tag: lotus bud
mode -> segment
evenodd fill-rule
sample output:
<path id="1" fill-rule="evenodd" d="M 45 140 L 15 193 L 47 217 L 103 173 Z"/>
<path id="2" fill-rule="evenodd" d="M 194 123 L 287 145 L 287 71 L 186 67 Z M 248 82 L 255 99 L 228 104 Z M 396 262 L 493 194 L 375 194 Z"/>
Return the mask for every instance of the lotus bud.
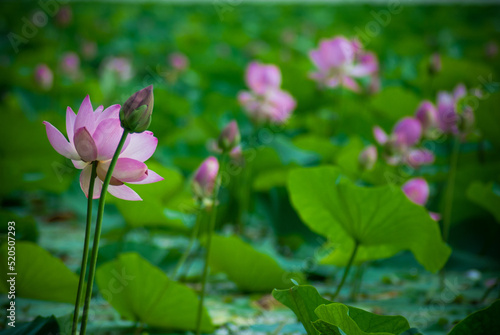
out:
<path id="1" fill-rule="evenodd" d="M 416 119 L 421 123 L 424 132 L 427 132 L 438 126 L 438 121 L 437 110 L 435 106 L 434 106 L 432 102 L 426 100 L 419 105 L 415 114 Z"/>
<path id="2" fill-rule="evenodd" d="M 71 77 L 75 77 L 77 76 L 79 71 L 80 71 L 80 60 L 78 55 L 74 52 L 68 52 L 63 55 L 60 65 L 62 71 L 67 75 Z"/>
<path id="3" fill-rule="evenodd" d="M 422 134 L 422 127 L 420 123 L 417 119 L 409 117 L 405 117 L 396 124 L 394 128 L 393 133 L 395 137 L 396 144 L 402 146 L 407 146 L 409 147 L 414 145 L 419 142 Z"/>
<path id="4" fill-rule="evenodd" d="M 441 71 L 442 66 L 441 62 L 441 58 L 439 54 L 440 53 L 435 53 L 431 55 L 428 69 L 430 74 L 432 75 L 436 74 Z"/>
<path id="5" fill-rule="evenodd" d="M 219 170 L 219 162 L 215 157 L 211 156 L 206 159 L 200 166 L 196 172 L 192 185 L 193 191 L 197 198 L 204 200 L 210 199 L 212 197 L 217 180 L 216 181 Z"/>
<path id="6" fill-rule="evenodd" d="M 179 52 L 173 52 L 175 53 L 171 53 L 168 57 L 168 60 L 171 66 L 175 69 L 179 71 L 183 71 L 187 69 L 189 65 L 189 61 L 187 57 L 183 54 Z"/>
<path id="7" fill-rule="evenodd" d="M 133 133 L 140 133 L 147 130 L 151 122 L 151 117 L 154 105 L 153 86 L 151 85 L 135 93 L 125 102 L 120 110 L 120 116 L 121 126 L 125 129 Z"/>
<path id="8" fill-rule="evenodd" d="M 376 162 L 377 158 L 377 150 L 375 146 L 373 145 L 369 145 L 361 151 L 360 155 L 358 157 L 359 164 L 362 169 L 365 170 L 371 170 Z"/>
<path id="9" fill-rule="evenodd" d="M 429 186 L 425 179 L 421 178 L 414 178 L 407 181 L 402 187 L 402 189 L 406 196 L 413 202 L 419 205 L 424 206 L 427 201 L 429 194 Z"/>
<path id="10" fill-rule="evenodd" d="M 34 75 L 35 79 L 35 81 L 41 88 L 45 90 L 49 90 L 52 87 L 53 83 L 53 73 L 49 67 L 45 64 L 41 64 L 36 67 Z"/>
<path id="11" fill-rule="evenodd" d="M 224 152 L 228 152 L 237 146 L 240 142 L 241 138 L 239 130 L 237 123 L 233 120 L 223 129 L 219 137 L 218 141 L 218 145 L 220 149 Z"/>

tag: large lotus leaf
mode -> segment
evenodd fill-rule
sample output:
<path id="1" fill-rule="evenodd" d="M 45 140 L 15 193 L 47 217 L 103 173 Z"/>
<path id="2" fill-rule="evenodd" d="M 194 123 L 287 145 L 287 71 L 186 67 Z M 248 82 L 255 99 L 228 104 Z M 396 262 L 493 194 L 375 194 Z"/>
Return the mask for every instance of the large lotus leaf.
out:
<path id="1" fill-rule="evenodd" d="M 361 333 L 352 333 L 357 334 L 375 333 L 386 332 L 392 334 L 398 334 L 410 328 L 406 318 L 399 316 L 383 316 L 371 313 L 358 308 L 341 304 L 337 304 L 323 298 L 314 287 L 307 285 L 299 285 L 286 290 L 274 290 L 272 294 L 274 298 L 290 308 L 296 315 L 298 319 L 304 326 L 308 334 L 312 335 L 320 333 L 331 334 L 341 334 L 336 327 L 340 327 L 346 334 L 352 334 L 346 330 L 346 325 L 350 325 L 349 330 L 356 329 L 361 330 Z M 334 316 L 338 313 L 338 317 Z"/>
<path id="2" fill-rule="evenodd" d="M 341 178 L 338 169 L 333 167 L 312 168 L 298 169 L 290 172 L 288 187 L 292 202 L 302 219 L 313 231 L 328 238 L 334 249 L 327 259 L 334 264 L 343 265 L 354 248 L 356 240 L 359 246 L 356 262 L 389 257 L 400 251 L 410 250 L 418 261 L 428 270 L 434 272 L 442 268 L 451 253 L 450 249 L 442 240 L 437 223 L 432 220 L 425 209 L 409 201 L 400 188 L 393 185 L 374 187 L 361 187 Z"/>
<path id="3" fill-rule="evenodd" d="M 165 211 L 168 201 L 180 193 L 183 187 L 183 177 L 179 172 L 162 166 L 153 162 L 148 162 L 148 167 L 162 176 L 165 180 L 155 183 L 141 185 L 143 184 L 132 185 L 132 187 L 141 197 L 145 201 L 128 201 L 108 196 L 109 202 L 114 203 L 123 216 L 127 224 L 132 227 L 155 226 L 159 226 L 171 228 L 177 230 L 186 230 L 186 227 L 180 219 L 173 219 L 166 216 Z"/>
<path id="4" fill-rule="evenodd" d="M 145 323 L 151 326 L 167 329 L 182 330 L 195 330 L 196 317 L 199 300 L 194 291 L 186 286 L 170 279 L 159 269 L 135 253 L 123 253 L 115 261 L 109 262 L 99 267 L 96 274 L 96 281 L 102 295 L 124 318 Z M 204 309 L 202 319 L 202 332 L 208 332 L 214 331 L 208 312 Z"/>
<path id="5" fill-rule="evenodd" d="M 228 277 L 232 281 L 242 290 L 252 292 L 262 292 L 269 291 L 274 288 L 287 288 L 293 285 L 290 279 L 302 280 L 302 275 L 288 272 L 284 269 L 270 256 L 256 250 L 249 244 L 243 241 L 237 236 L 226 237 L 215 235 L 212 238 L 212 249 L 209 263 L 212 268 L 217 271 L 224 272 Z"/>
<path id="6" fill-rule="evenodd" d="M 339 303 L 333 303 L 318 306 L 315 310 L 315 314 L 320 318 L 313 323 L 316 328 L 321 334 L 332 335 L 340 335 L 344 334 L 355 335 L 366 335 L 370 334 L 385 335 L 396 335 L 410 328 L 406 319 L 401 316 L 384 316 L 371 313 L 360 309 L 356 309 Z"/>
<path id="7" fill-rule="evenodd" d="M 16 280 L 16 296 L 20 297 L 43 300 L 71 303 L 75 302 L 78 283 L 78 276 L 65 266 L 63 262 L 39 246 L 31 242 L 17 241 L 15 248 L 15 269 L 10 269 L 7 264 L 8 260 L 8 251 L 6 242 L 0 247 L 0 292 L 7 293 L 9 288 L 6 280 L 10 278 L 9 273 L 17 273 Z"/>
<path id="8" fill-rule="evenodd" d="M 492 182 L 486 184 L 479 182 L 473 182 L 469 187 L 467 191 L 467 195 L 470 200 L 480 206 L 487 210 L 494 216 L 496 220 L 500 223 L 500 196 L 494 192 L 494 183 Z"/>
<path id="9" fill-rule="evenodd" d="M 380 121 L 387 121 L 381 125 L 384 126 L 392 126 L 393 123 L 402 117 L 413 114 L 419 103 L 419 98 L 412 92 L 401 87 L 388 87 L 383 90 L 374 97 L 371 102 L 372 107 L 377 111 L 377 115 L 383 116 Z"/>
<path id="10" fill-rule="evenodd" d="M 496 333 L 500 328 L 500 300 L 496 300 L 493 304 L 486 308 L 473 313 L 456 325 L 451 331 L 448 335 L 468 335 L 472 334 L 477 335 L 484 335 Z"/>

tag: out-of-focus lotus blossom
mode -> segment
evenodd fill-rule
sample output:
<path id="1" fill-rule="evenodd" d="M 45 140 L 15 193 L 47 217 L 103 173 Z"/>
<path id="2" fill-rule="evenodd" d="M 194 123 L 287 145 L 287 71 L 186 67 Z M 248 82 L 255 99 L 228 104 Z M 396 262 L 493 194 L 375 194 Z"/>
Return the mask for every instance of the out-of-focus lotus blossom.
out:
<path id="1" fill-rule="evenodd" d="M 288 120 L 296 105 L 294 98 L 288 92 L 284 91 L 280 88 L 281 82 L 281 72 L 275 65 L 267 65 L 256 62 L 249 63 L 246 73 L 246 82 L 251 91 L 243 91 L 238 94 L 238 101 L 244 108 L 251 119 L 257 123 L 269 122 L 278 123 L 283 123 Z"/>
<path id="2" fill-rule="evenodd" d="M 201 200 L 209 200 L 212 198 L 215 187 L 217 181 L 217 177 L 219 170 L 219 163 L 216 157 L 211 156 L 206 159 L 200 166 L 195 173 L 195 175 L 192 184 L 193 191 L 196 197 Z"/>
<path id="3" fill-rule="evenodd" d="M 409 180 L 402 186 L 402 190 L 411 201 L 419 205 L 424 206 L 428 200 L 429 194 L 429 186 L 426 180 L 418 177 L 419 178 L 413 178 Z"/>
<path id="4" fill-rule="evenodd" d="M 113 73 L 117 76 L 119 80 L 124 81 L 129 81 L 133 76 L 133 72 L 131 63 L 129 59 L 124 57 L 110 57 L 103 60 L 102 68 L 104 72 L 108 71 Z"/>
<path id="5" fill-rule="evenodd" d="M 244 158 L 242 150 L 241 145 L 238 145 L 231 150 L 229 155 L 234 163 L 241 165 L 244 161 Z"/>
<path id="6" fill-rule="evenodd" d="M 420 123 L 417 119 L 409 117 L 405 117 L 398 122 L 394 127 L 393 132 L 397 145 L 402 146 L 410 147 L 414 145 L 420 141 L 422 134 L 422 127 Z"/>
<path id="7" fill-rule="evenodd" d="M 417 168 L 423 165 L 429 165 L 433 163 L 435 159 L 435 158 L 434 154 L 430 151 L 426 149 L 412 149 L 408 151 L 406 158 L 406 163 L 410 166 L 414 168 Z"/>
<path id="8" fill-rule="evenodd" d="M 70 6 L 62 6 L 58 11 L 56 15 L 56 21 L 60 26 L 65 27 L 69 25 L 71 23 L 73 16 L 72 10 Z"/>
<path id="9" fill-rule="evenodd" d="M 492 59 L 495 58 L 498 54 L 498 45 L 496 42 L 492 41 L 488 43 L 485 48 L 485 53 L 487 57 L 488 58 Z"/>
<path id="10" fill-rule="evenodd" d="M 430 58 L 429 65 L 428 70 L 429 68 L 429 73 L 434 75 L 441 71 L 442 66 L 440 54 L 438 53 L 433 53 Z"/>
<path id="11" fill-rule="evenodd" d="M 80 69 L 80 59 L 78 55 L 74 52 L 67 52 L 62 57 L 60 65 L 62 72 L 70 77 L 75 78 L 79 75 Z"/>
<path id="12" fill-rule="evenodd" d="M 97 45 L 95 41 L 89 41 L 85 40 L 81 42 L 81 52 L 84 58 L 88 60 L 94 59 L 97 53 Z"/>
<path id="13" fill-rule="evenodd" d="M 179 71 L 183 71 L 187 69 L 189 66 L 189 60 L 183 53 L 177 52 L 173 52 L 175 53 L 171 53 L 168 57 L 168 60 L 171 67 Z"/>
<path id="14" fill-rule="evenodd" d="M 434 129 L 438 127 L 438 117 L 437 110 L 433 103 L 426 100 L 421 102 L 416 111 L 415 114 L 416 119 L 421 123 L 423 132 L 428 134 Z"/>
<path id="15" fill-rule="evenodd" d="M 36 66 L 34 74 L 35 82 L 44 90 L 49 90 L 52 88 L 53 82 L 53 73 L 51 69 L 45 64 L 40 64 Z"/>
<path id="16" fill-rule="evenodd" d="M 360 167 L 364 170 L 372 170 L 377 160 L 377 150 L 375 146 L 373 145 L 369 145 L 361 151 L 360 155 L 358 156 L 358 160 Z"/>
<path id="17" fill-rule="evenodd" d="M 376 125 L 373 129 L 373 133 L 374 137 L 379 144 L 381 145 L 385 145 L 388 141 L 388 136 L 386 132 L 381 128 L 377 126 Z"/>
<path id="18" fill-rule="evenodd" d="M 149 127 L 154 104 L 153 86 L 149 84 L 149 86 L 133 94 L 124 104 L 120 111 L 120 119 L 122 127 L 133 133 L 140 133 L 144 131 Z"/>
<path id="19" fill-rule="evenodd" d="M 228 124 L 226 126 L 222 131 L 218 139 L 218 147 L 224 152 L 230 152 L 234 148 L 240 144 L 241 137 L 237 122 L 233 120 Z"/>
<path id="20" fill-rule="evenodd" d="M 88 95 L 83 101 L 76 116 L 71 107 L 67 107 L 66 118 L 66 128 L 68 139 L 56 128 L 48 122 L 44 122 L 50 143 L 58 153 L 72 160 L 75 167 L 82 170 L 80 177 L 80 185 L 87 198 L 93 162 L 97 162 L 97 175 L 95 182 L 93 197 L 95 199 L 99 198 L 104 179 L 123 132 L 119 118 L 120 105 L 113 105 L 103 110 L 103 106 L 99 106 L 94 112 Z M 156 148 L 158 140 L 154 137 L 152 132 L 129 134 L 117 161 L 108 190 L 115 197 L 127 200 L 141 200 L 138 194 L 123 183 L 138 184 L 146 184 L 164 180 L 161 176 L 149 169 L 144 162 L 151 157 Z"/>
<path id="21" fill-rule="evenodd" d="M 452 93 L 442 91 L 438 93 L 437 112 L 438 110 L 438 120 L 439 128 L 445 133 L 454 134 L 458 133 L 458 124 L 459 119 L 456 107 L 457 101 L 463 97 L 467 95 L 467 91 L 466 87 L 462 84 L 458 84 Z"/>
<path id="22" fill-rule="evenodd" d="M 429 212 L 430 217 L 435 221 L 440 221 L 441 219 L 441 215 L 439 213 L 433 212 Z"/>
<path id="23" fill-rule="evenodd" d="M 310 77 L 321 84 L 331 88 L 342 86 L 354 91 L 359 91 L 359 85 L 353 78 L 367 77 L 372 75 L 378 71 L 378 61 L 375 55 L 369 52 L 363 52 L 361 43 L 357 40 L 351 41 L 341 36 L 330 39 L 320 41 L 318 49 L 313 50 L 308 54 L 318 71 L 311 73 Z"/>

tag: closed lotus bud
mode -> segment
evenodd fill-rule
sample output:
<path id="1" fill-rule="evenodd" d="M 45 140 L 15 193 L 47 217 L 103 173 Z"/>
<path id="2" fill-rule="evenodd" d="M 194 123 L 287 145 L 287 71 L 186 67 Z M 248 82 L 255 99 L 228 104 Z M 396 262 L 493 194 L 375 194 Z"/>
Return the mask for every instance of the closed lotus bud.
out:
<path id="1" fill-rule="evenodd" d="M 419 142 L 422 134 L 422 126 L 418 120 L 410 117 L 405 117 L 398 122 L 395 126 L 393 132 L 395 139 L 397 145 L 403 146 L 407 146 L 409 147 L 414 145 Z"/>
<path id="2" fill-rule="evenodd" d="M 358 157 L 359 164 L 362 169 L 365 170 L 371 170 L 375 164 L 377 159 L 377 150 L 375 146 L 374 145 L 370 145 L 363 149 Z"/>
<path id="3" fill-rule="evenodd" d="M 441 58 L 439 54 L 440 53 L 435 53 L 431 55 L 428 69 L 430 74 L 435 74 L 441 71 L 442 66 L 441 62 Z"/>
<path id="4" fill-rule="evenodd" d="M 148 129 L 151 122 L 151 117 L 154 105 L 153 86 L 151 85 L 135 93 L 125 102 L 120 110 L 120 116 L 121 126 L 125 129 L 133 133 L 140 133 Z"/>
<path id="5" fill-rule="evenodd" d="M 426 100 L 419 105 L 415 114 L 416 119 L 420 121 L 424 132 L 427 132 L 438 126 L 438 121 L 437 110 L 435 106 L 434 106 L 432 102 Z"/>
<path id="6" fill-rule="evenodd" d="M 52 87 L 53 83 L 53 73 L 50 68 L 46 65 L 45 64 L 41 64 L 36 67 L 34 77 L 35 77 L 35 81 L 41 88 L 45 90 L 49 90 Z"/>
<path id="7" fill-rule="evenodd" d="M 219 170 L 219 162 L 215 157 L 211 156 L 206 159 L 200 166 L 196 172 L 194 178 L 192 185 L 193 191 L 197 198 L 202 200 L 206 200 L 211 198 L 213 194 L 217 180 L 216 181 Z"/>
<path id="8" fill-rule="evenodd" d="M 240 142 L 241 138 L 239 130 L 237 123 L 233 120 L 223 129 L 219 137 L 218 141 L 218 145 L 220 149 L 224 152 L 228 152 L 237 146 Z"/>
<path id="9" fill-rule="evenodd" d="M 426 180 L 422 178 L 414 178 L 407 181 L 402 187 L 402 189 L 406 196 L 413 202 L 419 205 L 424 206 L 429 196 L 429 186 Z"/>

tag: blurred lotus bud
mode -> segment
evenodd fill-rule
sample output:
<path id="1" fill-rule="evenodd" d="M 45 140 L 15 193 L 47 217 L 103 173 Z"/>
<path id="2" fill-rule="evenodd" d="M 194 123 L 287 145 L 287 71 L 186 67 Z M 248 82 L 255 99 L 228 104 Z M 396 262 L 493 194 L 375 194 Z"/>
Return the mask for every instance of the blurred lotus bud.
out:
<path id="1" fill-rule="evenodd" d="M 239 145 L 241 138 L 239 129 L 237 123 L 233 120 L 223 129 L 218 139 L 218 145 L 220 149 L 224 152 L 229 152 L 234 148 Z"/>
<path id="2" fill-rule="evenodd" d="M 440 72 L 442 68 L 441 58 L 439 53 L 435 53 L 431 55 L 428 68 L 430 74 L 433 75 L 434 75 Z"/>
<path id="3" fill-rule="evenodd" d="M 123 128 L 131 132 L 140 133 L 147 130 L 151 122 L 151 117 L 153 110 L 154 103 L 153 86 L 151 85 L 133 94 L 123 105 L 120 110 L 120 120 Z"/>
<path id="4" fill-rule="evenodd" d="M 475 117 L 473 109 L 469 106 L 464 106 L 461 113 L 459 113 L 458 118 L 458 128 L 460 132 L 460 133 L 465 134 L 469 133 L 474 129 Z"/>
<path id="5" fill-rule="evenodd" d="M 189 65 L 189 61 L 187 57 L 183 54 L 179 52 L 173 52 L 175 53 L 171 53 L 168 57 L 169 63 L 171 67 L 179 71 L 183 71 L 187 69 Z"/>
<path id="6" fill-rule="evenodd" d="M 56 21 L 60 26 L 65 27 L 69 25 L 71 23 L 73 16 L 72 10 L 70 6 L 62 6 L 58 11 L 56 15 Z"/>
<path id="7" fill-rule="evenodd" d="M 422 102 L 418 107 L 415 114 L 416 119 L 421 123 L 422 129 L 425 133 L 437 127 L 438 125 L 437 109 L 432 102 L 426 100 Z"/>
<path id="8" fill-rule="evenodd" d="M 457 100 L 467 95 L 467 90 L 466 86 L 462 83 L 458 84 L 457 85 L 454 89 L 453 94 L 454 99 Z"/>
<path id="9" fill-rule="evenodd" d="M 49 90 L 52 88 L 53 82 L 53 73 L 49 67 L 45 64 L 39 64 L 35 69 L 34 75 L 35 81 L 43 90 Z"/>
<path id="10" fill-rule="evenodd" d="M 422 134 L 422 127 L 420 123 L 416 118 L 406 117 L 402 119 L 394 126 L 393 133 L 397 145 L 410 147 L 414 145 L 420 141 Z"/>
<path id="11" fill-rule="evenodd" d="M 487 58 L 491 59 L 495 58 L 498 54 L 498 45 L 496 42 L 492 41 L 488 43 L 485 48 L 485 53 Z"/>
<path id="12" fill-rule="evenodd" d="M 402 190 L 411 201 L 419 205 L 424 206 L 429 196 L 429 188 L 428 184 L 425 179 L 421 178 L 414 178 L 409 180 L 402 186 Z"/>
<path id="13" fill-rule="evenodd" d="M 429 212 L 430 217 L 435 221 L 440 221 L 441 219 L 441 215 L 439 213 L 433 212 Z"/>
<path id="14" fill-rule="evenodd" d="M 104 73 L 108 71 L 113 73 L 117 76 L 119 80 L 124 81 L 128 81 L 132 78 L 133 74 L 132 67 L 131 63 L 129 59 L 124 57 L 112 57 L 108 58 L 103 61 L 102 68 Z"/>
<path id="15" fill-rule="evenodd" d="M 377 150 L 375 146 L 374 145 L 370 145 L 368 146 L 362 150 L 358 157 L 358 161 L 360 166 L 363 170 L 371 170 L 374 166 L 377 160 Z"/>
<path id="16" fill-rule="evenodd" d="M 451 94 L 447 92 L 439 92 L 438 95 L 437 108 L 438 120 L 439 128 L 445 133 L 456 133 L 457 131 L 456 122 L 457 124 L 457 114 L 455 108 L 455 100 Z"/>
<path id="17" fill-rule="evenodd" d="M 407 153 L 406 162 L 407 164 L 413 168 L 418 168 L 423 165 L 428 165 L 433 163 L 435 159 L 435 158 L 434 154 L 430 151 L 426 149 L 412 149 Z"/>
<path id="18" fill-rule="evenodd" d="M 194 177 L 193 181 L 192 186 L 193 191 L 196 197 L 201 200 L 207 200 L 212 198 L 215 187 L 217 181 L 217 177 L 219 170 L 219 162 L 215 157 L 211 156 L 206 159 L 200 166 L 197 170 Z"/>
<path id="19" fill-rule="evenodd" d="M 245 79 L 248 86 L 252 91 L 258 94 L 263 94 L 270 89 L 276 89 L 280 87 L 281 83 L 281 72 L 279 68 L 275 65 L 271 64 L 264 64 L 257 62 L 251 62 L 247 67 Z"/>
<path id="20" fill-rule="evenodd" d="M 68 52 L 63 55 L 60 65 L 62 72 L 67 75 L 73 78 L 77 77 L 79 73 L 80 69 L 80 60 L 78 55 L 74 52 Z"/>
<path id="21" fill-rule="evenodd" d="M 97 46 L 96 42 L 92 41 L 88 41 L 84 40 L 81 44 L 81 52 L 84 58 L 88 60 L 94 59 L 97 53 Z"/>
<path id="22" fill-rule="evenodd" d="M 381 145 L 385 145 L 388 141 L 388 136 L 386 132 L 381 128 L 377 126 L 376 125 L 373 129 L 373 134 L 376 141 Z"/>

